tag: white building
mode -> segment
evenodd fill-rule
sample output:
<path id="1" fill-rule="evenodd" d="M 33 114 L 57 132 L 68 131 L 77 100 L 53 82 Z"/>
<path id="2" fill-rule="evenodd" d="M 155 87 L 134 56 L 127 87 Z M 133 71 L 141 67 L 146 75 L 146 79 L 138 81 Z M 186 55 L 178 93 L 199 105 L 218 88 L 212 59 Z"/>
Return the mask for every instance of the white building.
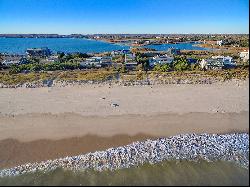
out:
<path id="1" fill-rule="evenodd" d="M 212 69 L 217 70 L 215 69 L 219 70 L 217 69 L 222 69 L 224 65 L 223 62 L 217 59 L 212 59 L 213 58 L 209 59 L 202 59 L 200 63 L 201 69 L 206 69 L 204 70 Z"/>
<path id="2" fill-rule="evenodd" d="M 112 51 L 111 54 L 113 56 L 119 55 L 130 54 L 130 50 L 114 50 L 116 51 Z"/>
<path id="3" fill-rule="evenodd" d="M 222 64 L 233 64 L 236 62 L 234 62 L 232 57 L 228 56 L 224 57 L 225 56 L 212 56 L 212 59 L 216 59 L 222 62 L 224 63 Z"/>
<path id="4" fill-rule="evenodd" d="M 134 55 L 130 53 L 129 54 L 125 54 L 125 63 L 128 62 L 136 60 L 135 59 L 135 55 Z"/>
<path id="5" fill-rule="evenodd" d="M 216 44 L 220 46 L 222 45 L 223 41 L 221 40 L 217 41 L 216 40 Z"/>
<path id="6" fill-rule="evenodd" d="M 207 61 L 204 59 L 203 58 L 200 62 L 201 69 L 207 69 Z"/>
<path id="7" fill-rule="evenodd" d="M 103 67 L 111 65 L 112 63 L 111 57 L 107 56 L 103 56 L 105 57 L 95 57 L 87 58 L 85 61 L 81 62 L 80 63 L 81 66 L 86 67 Z"/>
<path id="8" fill-rule="evenodd" d="M 14 65 L 15 64 L 19 64 L 19 60 L 5 60 L 1 63 L 4 64 L 6 66 Z"/>
<path id="9" fill-rule="evenodd" d="M 212 58 L 208 59 L 203 59 L 201 60 L 200 65 L 201 69 L 207 69 L 205 70 L 212 69 L 226 69 L 235 68 L 237 65 L 235 61 L 233 61 L 232 57 L 228 56 L 227 57 L 221 56 L 212 56 Z"/>
<path id="10" fill-rule="evenodd" d="M 46 58 L 47 63 L 48 62 L 57 62 L 59 60 L 58 55 L 52 55 Z"/>
<path id="11" fill-rule="evenodd" d="M 249 49 L 248 51 L 244 50 L 246 51 L 240 52 L 240 58 L 244 61 L 242 62 L 247 62 L 245 61 L 249 60 Z"/>
<path id="12" fill-rule="evenodd" d="M 172 57 L 166 56 L 168 55 L 164 55 L 162 56 L 157 56 L 149 58 L 149 63 L 150 67 L 153 67 L 158 64 L 162 65 L 165 64 L 171 64 L 173 62 L 174 58 Z"/>
<path id="13" fill-rule="evenodd" d="M 10 55 L 8 56 L 4 56 L 2 63 L 3 65 L 8 66 L 16 64 L 16 65 L 20 64 L 24 64 L 29 63 L 27 59 L 23 56 L 19 56 L 21 55 L 17 56 L 13 55 L 14 56 Z"/>

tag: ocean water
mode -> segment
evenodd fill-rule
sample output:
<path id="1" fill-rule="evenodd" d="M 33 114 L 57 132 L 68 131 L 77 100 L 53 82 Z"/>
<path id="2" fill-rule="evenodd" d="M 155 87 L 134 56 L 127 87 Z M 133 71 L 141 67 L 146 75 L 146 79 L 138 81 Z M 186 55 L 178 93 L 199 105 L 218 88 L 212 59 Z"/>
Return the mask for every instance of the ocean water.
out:
<path id="1" fill-rule="evenodd" d="M 109 52 L 115 50 L 129 49 L 130 47 L 126 45 L 118 44 L 113 44 L 101 41 L 91 40 L 87 39 L 71 38 L 0 38 L 0 53 L 20 54 L 24 54 L 27 48 L 32 48 L 47 47 L 54 52 L 80 52 L 84 53 L 101 52 Z M 191 43 L 181 43 L 179 44 L 171 44 L 153 45 L 145 46 L 145 47 L 154 49 L 159 50 L 166 50 L 171 47 L 182 49 L 193 50 L 207 50 L 204 48 L 198 47 Z"/>
<path id="2" fill-rule="evenodd" d="M 58 169 L 46 173 L 38 172 L 29 174 L 25 174 L 20 176 L 0 178 L 0 185 L 60 185 L 76 185 L 80 186 L 99 185 L 116 185 L 120 186 L 127 185 L 149 185 L 153 186 L 166 185 L 207 185 L 211 186 L 218 185 L 226 185 L 245 186 L 249 185 L 249 170 L 241 167 L 233 163 L 223 161 L 209 162 L 203 160 L 199 162 L 187 161 L 165 161 L 154 165 L 146 164 L 142 166 L 132 168 L 116 170 L 117 171 L 107 171 L 99 172 L 90 170 L 82 172 L 75 172 Z"/>

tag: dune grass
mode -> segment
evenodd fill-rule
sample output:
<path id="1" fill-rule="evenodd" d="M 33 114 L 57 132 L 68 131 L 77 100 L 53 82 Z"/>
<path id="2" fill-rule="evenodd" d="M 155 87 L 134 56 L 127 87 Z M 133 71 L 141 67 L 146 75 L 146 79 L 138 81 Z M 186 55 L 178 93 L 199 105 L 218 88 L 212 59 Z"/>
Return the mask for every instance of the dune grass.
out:
<path id="1" fill-rule="evenodd" d="M 249 69 L 238 69 L 222 70 L 198 71 L 200 70 L 192 71 L 185 71 L 181 72 L 177 71 L 164 72 L 150 71 L 146 73 L 145 71 L 137 71 L 126 73 L 120 73 L 120 76 L 117 76 L 119 74 L 117 71 L 105 69 L 97 69 L 95 70 L 78 70 L 56 71 L 33 72 L 25 73 L 18 73 L 14 74 L 7 72 L 9 71 L 4 71 L 0 72 L 0 83 L 7 85 L 16 85 L 26 83 L 48 80 L 78 81 L 101 81 L 114 80 L 118 77 L 124 81 L 129 81 L 146 80 L 147 78 L 157 80 L 165 80 L 178 79 L 183 80 L 187 79 L 192 80 L 196 80 L 200 78 L 210 78 L 215 79 L 220 81 L 224 81 L 228 80 L 235 79 L 243 80 L 249 77 Z"/>

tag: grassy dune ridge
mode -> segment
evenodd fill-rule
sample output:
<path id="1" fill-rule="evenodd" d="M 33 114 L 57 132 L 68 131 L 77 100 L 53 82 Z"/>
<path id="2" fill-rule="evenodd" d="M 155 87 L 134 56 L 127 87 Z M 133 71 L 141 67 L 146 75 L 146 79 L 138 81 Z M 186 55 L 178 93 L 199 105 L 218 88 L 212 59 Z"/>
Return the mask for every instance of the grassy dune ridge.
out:
<path id="1" fill-rule="evenodd" d="M 124 81 L 148 80 L 170 80 L 174 79 L 183 80 L 197 80 L 202 78 L 213 79 L 219 81 L 224 81 L 228 80 L 235 79 L 243 80 L 249 77 L 249 69 L 236 69 L 216 71 L 188 71 L 178 72 L 174 71 L 170 72 L 160 72 L 152 71 L 146 72 L 142 71 L 138 71 L 126 73 L 120 73 L 114 70 L 101 69 L 99 70 L 88 70 L 84 71 L 80 70 L 64 71 L 54 71 L 36 72 L 22 73 L 12 74 L 6 71 L 0 72 L 0 84 L 9 85 L 14 85 L 35 82 L 50 80 L 75 81 L 105 81 L 110 80 L 117 81 L 118 79 Z"/>

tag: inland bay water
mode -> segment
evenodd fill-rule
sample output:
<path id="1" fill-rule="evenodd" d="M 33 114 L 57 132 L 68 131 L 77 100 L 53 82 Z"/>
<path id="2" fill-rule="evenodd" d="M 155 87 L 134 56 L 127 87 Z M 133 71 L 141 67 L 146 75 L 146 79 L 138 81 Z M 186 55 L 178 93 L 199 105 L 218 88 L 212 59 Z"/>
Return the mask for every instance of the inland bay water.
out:
<path id="1" fill-rule="evenodd" d="M 25 54 L 26 48 L 34 48 L 47 47 L 52 50 L 53 53 L 59 52 L 72 53 L 76 52 L 87 53 L 110 52 L 116 50 L 128 49 L 131 48 L 127 45 L 117 44 L 113 44 L 105 42 L 81 38 L 82 39 L 76 38 L 0 38 L 0 53 L 21 54 Z M 198 47 L 193 43 L 180 43 L 176 44 L 170 44 L 154 45 L 144 46 L 146 47 L 162 51 L 164 51 L 171 47 L 177 48 L 183 50 L 183 49 L 190 50 L 207 50 L 206 48 Z"/>
<path id="2" fill-rule="evenodd" d="M 116 170 L 117 171 L 101 171 L 103 172 L 91 171 L 73 172 L 68 170 L 58 169 L 45 173 L 38 172 L 34 173 L 11 177 L 0 178 L 0 185 L 84 185 L 153 185 L 157 186 L 160 185 L 210 185 L 208 186 L 218 185 L 222 186 L 226 185 L 245 186 L 249 185 L 249 170 L 241 167 L 233 163 L 222 161 L 211 162 L 203 161 L 198 162 L 190 161 L 164 161 L 164 162 L 152 165 L 148 164 L 141 166 L 132 168 Z"/>

